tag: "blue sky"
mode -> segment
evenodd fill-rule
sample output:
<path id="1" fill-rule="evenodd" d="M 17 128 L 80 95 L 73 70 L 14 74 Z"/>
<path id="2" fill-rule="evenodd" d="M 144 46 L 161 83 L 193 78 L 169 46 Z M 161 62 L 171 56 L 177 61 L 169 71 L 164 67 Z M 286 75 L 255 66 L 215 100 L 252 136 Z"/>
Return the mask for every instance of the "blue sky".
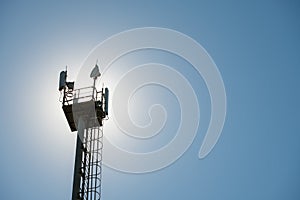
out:
<path id="1" fill-rule="evenodd" d="M 159 199 L 205 199 L 209 200 L 228 199 L 284 199 L 295 200 L 300 198 L 299 186 L 300 182 L 300 144 L 299 117 L 300 27 L 299 16 L 300 6 L 298 1 L 288 1 L 198 1 L 89 1 L 50 1 L 46 2 L 34 1 L 0 1 L 0 46 L 1 132 L 0 183 L 1 199 L 11 200 L 26 199 L 63 199 L 70 199 L 71 194 L 75 136 L 69 129 L 58 101 L 59 95 L 57 88 L 59 72 L 68 64 L 71 77 L 75 80 L 81 64 L 91 50 L 98 44 L 112 35 L 131 28 L 154 26 L 174 29 L 192 37 L 206 49 L 217 65 L 222 75 L 226 90 L 228 103 L 226 123 L 219 141 L 209 156 L 202 160 L 197 157 L 203 136 L 200 132 L 193 144 L 183 156 L 171 166 L 156 172 L 139 175 L 127 174 L 105 167 L 103 171 L 103 199 L 142 199 L 146 200 Z"/>

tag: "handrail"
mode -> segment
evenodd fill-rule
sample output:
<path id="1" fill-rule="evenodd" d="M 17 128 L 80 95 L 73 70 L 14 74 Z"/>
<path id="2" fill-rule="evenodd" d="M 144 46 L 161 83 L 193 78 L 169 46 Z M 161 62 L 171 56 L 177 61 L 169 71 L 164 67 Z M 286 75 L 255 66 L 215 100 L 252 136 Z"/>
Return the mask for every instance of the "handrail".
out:
<path id="1" fill-rule="evenodd" d="M 86 102 L 91 100 L 95 100 L 96 101 L 101 99 L 97 97 L 101 97 L 101 96 L 97 95 L 102 93 L 102 91 L 97 91 L 97 89 L 95 87 L 91 86 L 88 87 L 85 87 L 73 90 L 71 90 L 65 91 L 64 98 L 64 105 L 68 105 L 72 104 L 71 102 L 77 101 L 77 102 L 81 101 L 82 102 Z M 86 99 L 86 101 L 82 101 L 85 99 Z M 96 92 L 93 92 L 94 91 Z"/>

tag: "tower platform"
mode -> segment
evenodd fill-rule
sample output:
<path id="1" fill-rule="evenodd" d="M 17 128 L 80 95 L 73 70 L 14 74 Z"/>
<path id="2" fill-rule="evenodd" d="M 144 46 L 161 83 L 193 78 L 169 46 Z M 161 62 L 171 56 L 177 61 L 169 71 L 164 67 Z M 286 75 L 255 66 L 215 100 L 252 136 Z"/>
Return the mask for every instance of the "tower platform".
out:
<path id="1" fill-rule="evenodd" d="M 78 121 L 80 116 L 84 121 L 89 121 L 89 123 L 86 123 L 86 128 L 91 128 L 99 126 L 103 126 L 103 120 L 106 116 L 105 108 L 104 110 L 103 107 L 105 104 L 105 99 L 103 94 L 103 90 L 98 92 L 95 87 L 88 87 L 75 90 L 69 90 L 65 92 L 63 102 L 62 108 L 71 130 L 73 132 L 78 130 Z M 98 120 L 91 120 L 96 119 Z"/>

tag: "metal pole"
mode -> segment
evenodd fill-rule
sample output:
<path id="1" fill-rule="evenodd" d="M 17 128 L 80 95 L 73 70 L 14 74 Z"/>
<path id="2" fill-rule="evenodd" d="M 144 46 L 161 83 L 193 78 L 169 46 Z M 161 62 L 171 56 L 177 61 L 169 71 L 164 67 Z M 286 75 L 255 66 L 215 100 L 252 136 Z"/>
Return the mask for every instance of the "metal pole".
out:
<path id="1" fill-rule="evenodd" d="M 95 97 L 94 94 L 96 89 L 95 84 L 96 86 L 96 81 L 97 77 L 92 78 L 94 79 L 93 86 L 92 99 L 95 100 L 97 100 L 93 97 Z"/>
<path id="2" fill-rule="evenodd" d="M 79 121 L 78 126 L 78 130 L 76 147 L 76 151 L 74 168 L 73 183 L 72 200 L 76 200 L 80 199 L 79 196 L 80 190 L 81 172 L 81 166 L 83 150 L 83 144 L 82 140 L 84 136 L 85 124 L 82 118 L 80 118 Z"/>

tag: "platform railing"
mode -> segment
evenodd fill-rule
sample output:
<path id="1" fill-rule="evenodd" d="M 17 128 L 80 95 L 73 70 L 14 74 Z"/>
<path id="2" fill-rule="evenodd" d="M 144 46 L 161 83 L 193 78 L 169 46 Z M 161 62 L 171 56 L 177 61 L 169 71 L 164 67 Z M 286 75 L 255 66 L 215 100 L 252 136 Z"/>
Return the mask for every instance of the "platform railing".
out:
<path id="1" fill-rule="evenodd" d="M 70 105 L 72 104 L 85 102 L 92 101 L 92 100 L 95 101 L 101 100 L 101 91 L 97 91 L 95 87 L 91 86 L 87 87 L 84 87 L 79 89 L 71 90 L 66 90 L 64 94 L 64 105 Z"/>

